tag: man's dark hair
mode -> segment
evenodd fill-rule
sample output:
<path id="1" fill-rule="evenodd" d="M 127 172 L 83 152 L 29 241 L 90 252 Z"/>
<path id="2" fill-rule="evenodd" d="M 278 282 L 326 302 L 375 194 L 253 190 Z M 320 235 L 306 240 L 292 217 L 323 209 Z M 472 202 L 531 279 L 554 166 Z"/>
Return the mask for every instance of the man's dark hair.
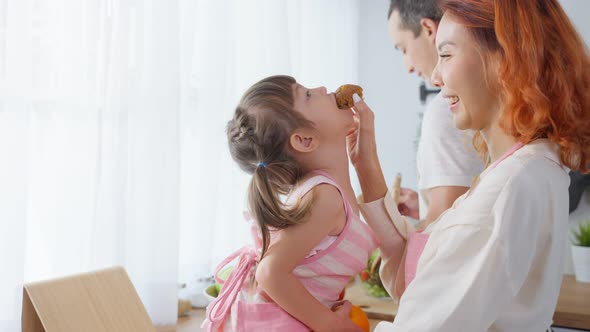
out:
<path id="1" fill-rule="evenodd" d="M 442 13 L 436 4 L 434 0 L 391 0 L 387 18 L 389 19 L 394 11 L 398 11 L 400 18 L 400 28 L 411 30 L 417 38 L 420 33 L 422 28 L 420 23 L 421 19 L 426 18 L 430 19 L 438 23 L 442 17 Z"/>

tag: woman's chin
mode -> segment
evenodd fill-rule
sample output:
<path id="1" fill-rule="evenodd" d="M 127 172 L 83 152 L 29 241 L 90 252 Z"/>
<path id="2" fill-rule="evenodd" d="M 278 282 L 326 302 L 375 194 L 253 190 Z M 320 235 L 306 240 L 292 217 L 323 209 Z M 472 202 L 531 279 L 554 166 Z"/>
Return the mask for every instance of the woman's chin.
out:
<path id="1" fill-rule="evenodd" d="M 471 129 L 469 125 L 469 122 L 464 119 L 460 114 L 455 114 L 457 113 L 453 114 L 453 122 L 455 127 L 460 130 L 464 130 Z"/>

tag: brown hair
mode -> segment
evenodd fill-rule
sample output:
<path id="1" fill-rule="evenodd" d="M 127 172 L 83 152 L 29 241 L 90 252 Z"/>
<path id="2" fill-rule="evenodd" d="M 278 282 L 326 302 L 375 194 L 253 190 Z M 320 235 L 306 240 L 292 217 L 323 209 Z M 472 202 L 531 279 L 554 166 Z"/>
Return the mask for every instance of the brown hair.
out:
<path id="1" fill-rule="evenodd" d="M 557 0 L 437 0 L 441 10 L 466 27 L 479 45 L 484 55 L 484 64 L 495 56 L 499 56 L 499 81 L 504 109 L 500 119 L 500 126 L 508 133 L 526 144 L 538 138 L 547 138 L 560 146 L 560 161 L 573 170 L 587 172 L 590 159 L 590 58 L 587 48 Z M 487 155 L 487 147 L 479 135 L 474 135 L 474 144 L 480 153 Z"/>
<path id="2" fill-rule="evenodd" d="M 414 37 L 418 37 L 422 30 L 421 20 L 425 18 L 431 19 L 438 24 L 441 20 L 442 14 L 440 10 L 435 3 L 434 0 L 390 0 L 390 4 L 387 16 L 388 21 L 394 11 L 398 11 L 400 18 L 400 28 L 409 30 L 413 32 Z"/>
<path id="3" fill-rule="evenodd" d="M 287 207 L 280 198 L 289 194 L 305 171 L 291 153 L 289 142 L 290 135 L 298 128 L 312 127 L 313 123 L 306 119 L 294 109 L 293 86 L 296 82 L 294 78 L 287 76 L 272 76 L 259 81 L 247 90 L 236 108 L 233 118 L 228 122 L 227 129 L 228 140 L 231 156 L 245 172 L 253 175 L 248 192 L 248 210 L 259 226 L 262 237 L 262 258 L 268 249 L 271 231 L 285 228 L 299 223 L 307 216 L 313 201 L 312 195 L 306 195 L 304 199 Z"/>

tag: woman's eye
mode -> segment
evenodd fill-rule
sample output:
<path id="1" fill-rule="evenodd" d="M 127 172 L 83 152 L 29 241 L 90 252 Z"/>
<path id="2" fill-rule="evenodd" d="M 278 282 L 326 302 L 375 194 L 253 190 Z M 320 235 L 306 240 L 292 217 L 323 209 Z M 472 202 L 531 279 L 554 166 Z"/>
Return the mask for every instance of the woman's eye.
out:
<path id="1" fill-rule="evenodd" d="M 439 57 L 443 58 L 447 58 L 450 57 L 450 54 L 440 54 Z"/>

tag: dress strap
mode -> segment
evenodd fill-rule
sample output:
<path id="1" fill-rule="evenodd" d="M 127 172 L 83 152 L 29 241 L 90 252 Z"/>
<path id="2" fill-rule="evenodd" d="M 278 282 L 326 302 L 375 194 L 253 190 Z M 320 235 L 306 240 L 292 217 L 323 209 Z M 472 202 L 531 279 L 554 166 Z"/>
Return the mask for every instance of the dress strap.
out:
<path id="1" fill-rule="evenodd" d="M 495 168 L 497 165 L 523 147 L 524 145 L 523 143 L 519 141 L 514 145 L 503 155 L 496 161 L 492 164 L 491 169 Z"/>
<path id="2" fill-rule="evenodd" d="M 310 187 L 306 188 L 306 192 L 317 185 L 327 183 L 333 186 L 337 189 L 341 196 L 345 206 L 345 210 L 347 222 L 348 224 L 348 220 L 353 216 L 352 208 L 349 202 L 344 193 L 334 178 L 327 173 L 319 170 L 315 170 L 311 172 L 318 175 L 318 176 L 312 178 L 307 181 L 312 181 L 312 179 L 318 179 L 313 181 L 316 183 L 312 183 Z"/>
<path id="3" fill-rule="evenodd" d="M 483 171 L 482 173 L 474 178 L 468 191 L 466 197 L 470 196 L 473 190 L 479 183 L 480 179 L 487 175 L 490 172 L 499 164 L 524 146 L 524 144 L 519 141 L 514 145 L 497 160 Z M 457 202 L 456 200 L 453 204 L 453 208 Z"/>

